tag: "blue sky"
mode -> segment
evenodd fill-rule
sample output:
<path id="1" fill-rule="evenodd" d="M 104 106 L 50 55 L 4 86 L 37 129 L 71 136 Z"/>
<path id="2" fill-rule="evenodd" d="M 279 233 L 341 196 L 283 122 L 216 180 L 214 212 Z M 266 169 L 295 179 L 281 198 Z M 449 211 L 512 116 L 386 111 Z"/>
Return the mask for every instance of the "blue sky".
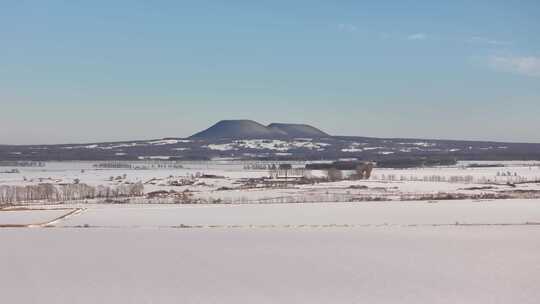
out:
<path id="1" fill-rule="evenodd" d="M 88 142 L 187 136 L 222 119 L 248 118 L 263 122 L 299 122 L 313 124 L 330 133 L 338 135 L 463 139 L 540 142 L 540 1 L 216 1 L 44 1 L 0 0 L 0 144 Z"/>

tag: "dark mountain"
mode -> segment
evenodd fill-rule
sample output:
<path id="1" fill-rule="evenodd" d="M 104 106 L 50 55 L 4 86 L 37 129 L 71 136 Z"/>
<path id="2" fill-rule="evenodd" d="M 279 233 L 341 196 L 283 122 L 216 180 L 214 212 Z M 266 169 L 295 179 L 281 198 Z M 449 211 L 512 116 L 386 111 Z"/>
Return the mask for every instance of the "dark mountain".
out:
<path id="1" fill-rule="evenodd" d="M 293 124 L 277 123 L 273 123 L 267 126 L 269 129 L 281 132 L 285 134 L 290 137 L 297 138 L 315 138 L 330 137 L 330 135 L 312 126 L 304 124 Z"/>
<path id="2" fill-rule="evenodd" d="M 328 134 L 314 127 L 304 124 L 271 123 L 268 127 L 251 120 L 222 120 L 209 128 L 190 137 L 193 139 L 223 139 L 227 138 L 242 139 L 250 139 L 295 138 L 314 138 L 329 137 Z"/>
<path id="3" fill-rule="evenodd" d="M 444 140 L 354 137 L 331 136 L 308 139 L 304 136 L 294 137 L 264 138 L 251 132 L 247 135 L 255 138 L 172 138 L 140 141 L 50 145 L 34 145 L 28 146 L 0 145 L 0 168 L 10 161 L 95 160 L 120 160 L 161 159 L 168 158 L 172 160 L 207 160 L 215 158 L 231 158 L 247 160 L 317 160 L 356 159 L 390 163 L 403 160 L 424 162 L 430 160 L 540 160 L 540 144 Z M 260 134 L 267 134 L 267 127 L 259 126 Z M 232 133 L 226 132 L 227 137 Z"/>
<path id="4" fill-rule="evenodd" d="M 214 139 L 233 138 L 237 139 L 262 138 L 273 138 L 286 136 L 286 134 L 278 130 L 272 130 L 261 124 L 251 120 L 223 120 L 205 130 L 195 134 L 190 137 L 192 139 Z"/>
<path id="5" fill-rule="evenodd" d="M 204 160 L 219 158 L 227 158 L 257 160 L 321 160 L 354 159 L 382 162 L 392 165 L 403 160 L 413 164 L 428 161 L 441 164 L 445 161 L 462 160 L 540 160 L 540 144 L 447 140 L 355 137 L 351 136 L 331 136 L 309 125 L 275 123 L 265 126 L 251 120 L 223 120 L 211 127 L 188 138 L 167 138 L 163 139 L 97 143 L 49 145 L 0 145 L 0 167 L 8 165 L 13 161 L 90 160 L 137 160 L 141 159 Z"/>

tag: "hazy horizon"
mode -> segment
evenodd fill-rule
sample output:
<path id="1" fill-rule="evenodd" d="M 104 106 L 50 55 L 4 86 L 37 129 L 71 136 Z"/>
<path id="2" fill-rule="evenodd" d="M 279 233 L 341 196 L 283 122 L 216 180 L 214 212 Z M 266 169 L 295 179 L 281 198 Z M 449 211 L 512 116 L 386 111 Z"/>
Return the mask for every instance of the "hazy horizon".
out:
<path id="1" fill-rule="evenodd" d="M 333 135 L 405 138 L 471 140 L 540 143 L 538 118 L 540 114 L 540 2 L 476 1 L 454 1 L 447 3 L 429 1 L 377 2 L 279 1 L 263 4 L 240 1 L 159 1 L 151 4 L 138 1 L 97 1 L 83 3 L 56 1 L 8 1 L 0 4 L 0 106 L 3 114 L 0 121 L 0 144 L 54 144 L 120 141 L 190 136 L 223 119 L 250 119 L 266 124 L 272 122 L 307 123 Z"/>
<path id="2" fill-rule="evenodd" d="M 119 139 L 99 140 L 66 141 L 64 142 L 46 142 L 38 143 L 40 142 L 28 143 L 0 143 L 0 145 L 19 145 L 23 146 L 28 145 L 51 145 L 74 144 L 82 144 L 101 143 L 112 142 L 135 141 L 140 141 L 157 140 L 167 138 L 187 138 L 214 125 L 214 123 L 212 123 L 207 126 L 190 134 L 183 136 L 166 136 L 144 137 L 137 138 L 133 137 L 128 137 Z M 396 136 L 377 136 L 358 134 L 336 134 L 327 132 L 330 136 L 345 137 L 360 137 L 381 138 L 385 138 L 392 139 L 390 138 L 406 139 L 433 140 L 480 141 L 490 142 L 513 143 L 536 143 L 540 144 L 540 141 L 532 141 L 494 140 L 478 138 L 446 138 L 428 137 L 406 136 L 394 137 Z M 272 121 L 267 123 L 263 123 L 260 121 L 256 121 L 264 125 L 267 125 L 271 123 L 276 123 L 276 121 Z M 282 122 L 285 123 L 297 123 L 304 124 L 303 122 Z M 305 123 L 317 128 L 317 125 Z M 244 120 L 248 118 L 240 118 L 237 120 Z M 325 128 L 320 130 L 326 132 Z M 228 118 L 223 120 L 229 120 Z M 281 121 L 277 123 L 282 123 Z"/>

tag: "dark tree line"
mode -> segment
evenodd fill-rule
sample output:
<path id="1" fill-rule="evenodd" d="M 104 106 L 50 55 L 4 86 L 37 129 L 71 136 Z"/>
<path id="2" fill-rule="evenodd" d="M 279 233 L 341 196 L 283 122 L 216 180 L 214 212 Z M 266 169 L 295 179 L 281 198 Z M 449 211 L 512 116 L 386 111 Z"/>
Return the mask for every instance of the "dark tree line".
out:
<path id="1" fill-rule="evenodd" d="M 144 195 L 144 187 L 142 183 L 128 184 L 124 184 L 114 187 L 100 185 L 98 186 L 92 186 L 85 184 L 68 184 L 56 185 L 48 183 L 43 184 L 22 186 L 14 186 L 4 185 L 0 186 L 0 203 L 17 203 L 39 201 L 57 202 L 64 201 L 68 201 L 85 199 L 104 198 L 132 197 Z"/>

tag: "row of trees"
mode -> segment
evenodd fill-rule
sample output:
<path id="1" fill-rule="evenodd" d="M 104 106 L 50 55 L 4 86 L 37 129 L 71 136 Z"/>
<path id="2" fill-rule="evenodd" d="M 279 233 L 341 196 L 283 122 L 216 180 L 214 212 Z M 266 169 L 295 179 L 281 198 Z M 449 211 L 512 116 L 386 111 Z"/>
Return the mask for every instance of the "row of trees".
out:
<path id="1" fill-rule="evenodd" d="M 34 161 L 0 161 L 0 167 L 6 167 L 4 166 L 15 167 L 44 167 L 45 165 L 45 163 L 44 162 Z"/>
<path id="2" fill-rule="evenodd" d="M 93 167 L 103 169 L 179 169 L 183 168 L 180 162 L 176 161 L 152 160 L 147 161 L 136 161 L 132 162 L 120 161 L 112 161 L 94 164 Z"/>
<path id="3" fill-rule="evenodd" d="M 113 187 L 100 185 L 95 187 L 85 184 L 66 184 L 58 185 L 47 183 L 42 184 L 22 186 L 14 186 L 4 185 L 0 186 L 0 204 L 29 202 L 36 201 L 44 201 L 53 202 L 100 198 L 112 198 L 140 196 L 144 195 L 144 187 L 142 183 L 128 184 L 124 184 Z"/>
<path id="4" fill-rule="evenodd" d="M 410 181 L 433 182 L 463 183 L 476 183 L 480 184 L 499 183 L 519 183 L 540 181 L 540 177 L 536 177 L 510 176 L 500 176 L 494 177 L 465 175 L 461 176 L 453 175 L 452 176 L 436 175 L 421 176 L 409 175 L 381 174 L 383 175 L 374 175 L 373 180 L 392 181 Z"/>
<path id="5" fill-rule="evenodd" d="M 411 176 L 404 175 L 400 175 L 390 174 L 386 175 L 382 174 L 383 175 L 374 175 L 373 178 L 374 180 L 391 181 L 410 181 L 433 182 L 439 182 L 462 183 L 471 183 L 475 181 L 475 177 L 471 175 L 461 176 L 451 176 L 437 175 L 421 176 L 409 175 Z"/>

